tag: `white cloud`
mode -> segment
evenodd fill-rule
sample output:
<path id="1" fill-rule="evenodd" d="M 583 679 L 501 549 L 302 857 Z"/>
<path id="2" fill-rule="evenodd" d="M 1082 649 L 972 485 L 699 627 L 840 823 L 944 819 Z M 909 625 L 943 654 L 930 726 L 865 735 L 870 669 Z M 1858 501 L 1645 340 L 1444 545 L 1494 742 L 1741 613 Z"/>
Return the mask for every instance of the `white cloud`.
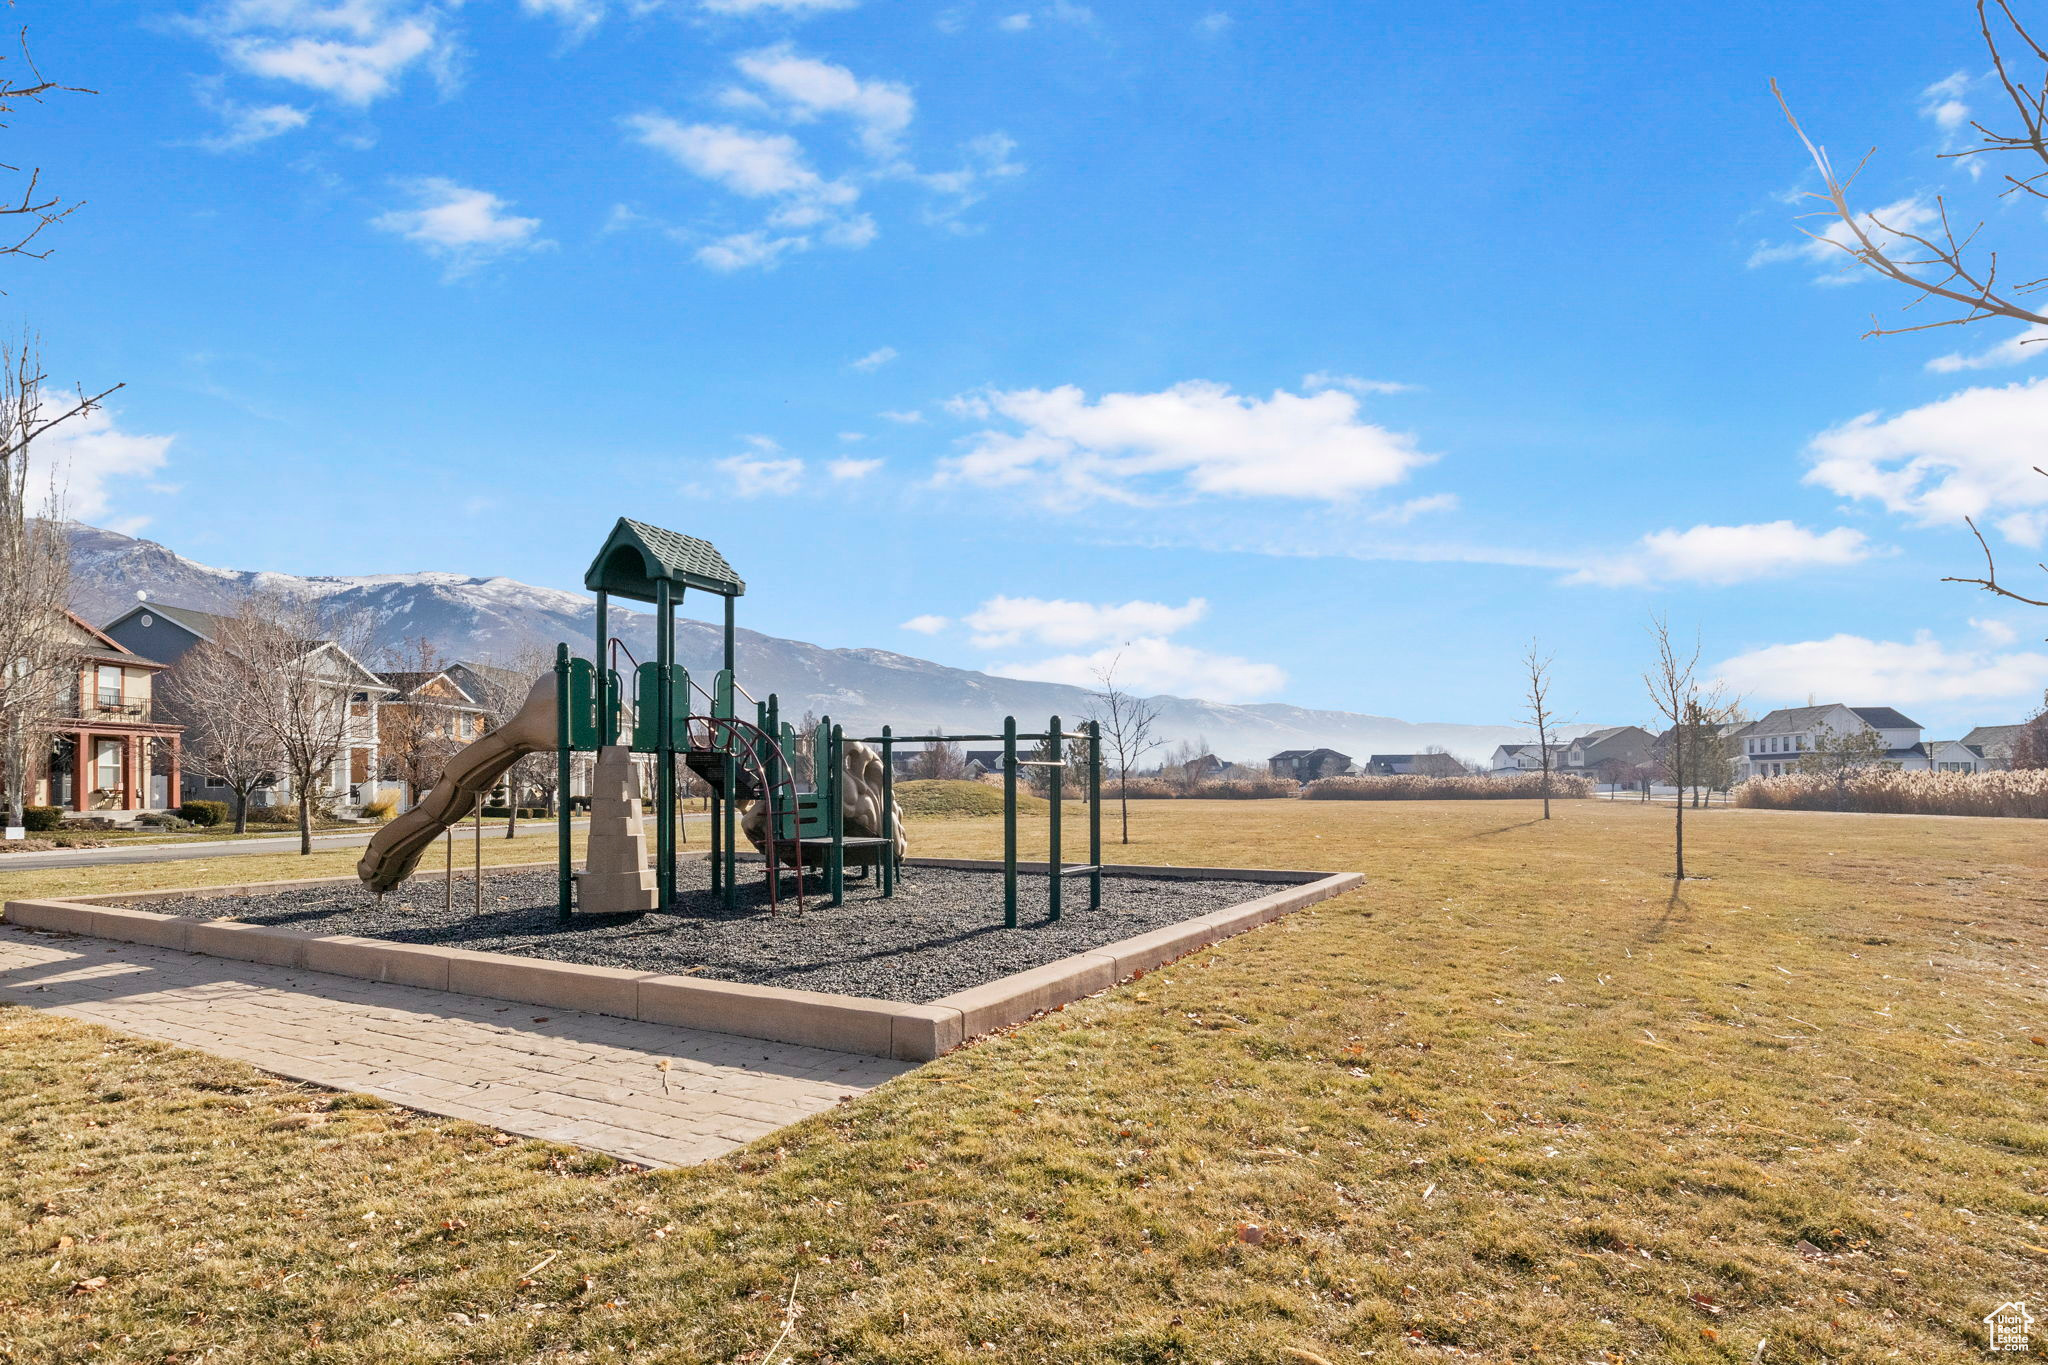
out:
<path id="1" fill-rule="evenodd" d="M 709 12 L 728 14 L 780 13 L 798 16 L 813 13 L 854 8 L 859 0 L 702 0 L 702 7 Z"/>
<path id="2" fill-rule="evenodd" d="M 735 63 L 740 72 L 758 85 L 786 118 L 806 122 L 828 114 L 844 116 L 855 124 L 862 142 L 871 155 L 893 157 L 915 113 L 915 100 L 908 86 L 884 80 L 863 80 L 845 67 L 797 55 L 786 43 L 740 56 Z"/>
<path id="3" fill-rule="evenodd" d="M 725 273 L 753 267 L 772 268 L 784 254 L 793 250 L 808 250 L 809 239 L 799 236 L 776 237 L 761 231 L 733 234 L 700 246 L 695 253 L 696 259 L 711 268 Z"/>
<path id="4" fill-rule="evenodd" d="M 1199 32 L 1212 36 L 1221 34 L 1229 29 L 1234 22 L 1231 15 L 1222 11 L 1211 11 L 1196 21 L 1196 27 Z"/>
<path id="5" fill-rule="evenodd" d="M 899 353 L 894 347 L 882 346 L 851 362 L 851 368 L 867 372 L 874 371 L 898 358 Z"/>
<path id="6" fill-rule="evenodd" d="M 1845 497 L 1875 499 L 1891 511 L 1925 524 L 1951 524 L 1997 509 L 2008 514 L 1996 524 L 2011 539 L 2030 546 L 2041 538 L 2041 509 L 2048 508 L 2048 480 L 2034 470 L 2046 463 L 2041 433 L 2048 428 L 2048 378 L 1995 387 L 1973 387 L 1888 418 L 1869 412 L 1820 434 L 1807 447 L 1813 465 L 1804 479 Z"/>
<path id="7" fill-rule="evenodd" d="M 1964 99 L 1972 82 L 1967 72 L 1959 71 L 1929 86 L 1921 94 L 1920 112 L 1945 133 L 1957 133 L 1968 123 L 1970 110 Z"/>
<path id="8" fill-rule="evenodd" d="M 1816 568 L 1845 566 L 1866 560 L 1874 552 L 1863 532 L 1843 527 L 1817 533 L 1785 520 L 1768 523 L 1728 526 L 1700 524 L 1683 531 L 1668 529 L 1646 535 L 1628 554 L 1588 564 L 1567 577 L 1565 583 L 1628 586 L 1677 581 L 1723 585 Z"/>
<path id="9" fill-rule="evenodd" d="M 2008 622 L 1995 618 L 1970 618 L 1969 625 L 1980 632 L 1994 645 L 2012 644 L 2018 637 L 2018 630 Z"/>
<path id="10" fill-rule="evenodd" d="M 756 455 L 740 455 L 718 461 L 716 466 L 730 477 L 735 495 L 745 498 L 793 493 L 800 487 L 805 466 L 801 459 Z M 774 447 L 771 441 L 766 448 Z"/>
<path id="11" fill-rule="evenodd" d="M 838 481 L 853 481 L 865 478 L 881 468 L 884 462 L 880 458 L 860 459 L 843 457 L 830 460 L 826 466 L 830 477 Z"/>
<path id="12" fill-rule="evenodd" d="M 1775 263 L 1802 261 L 1822 268 L 1815 282 L 1830 285 L 1856 282 L 1869 273 L 1855 262 L 1850 253 L 1856 249 L 1854 236 L 1848 224 L 1831 218 L 1825 229 L 1794 242 L 1761 245 L 1753 251 L 1747 262 L 1752 268 Z M 1899 200 L 1860 216 L 1863 229 L 1881 246 L 1901 243 L 1895 233 L 1918 232 L 1939 226 L 1939 211 L 1932 202 L 1918 195 Z"/>
<path id="13" fill-rule="evenodd" d="M 1119 686 L 1140 694 L 1168 693 L 1227 703 L 1248 701 L 1273 694 L 1285 686 L 1288 675 L 1279 667 L 1230 655 L 1214 653 L 1154 637 L 1142 637 L 1121 645 L 1109 646 L 1087 653 L 1073 653 L 1034 661 L 995 663 L 987 671 L 998 676 L 1092 688 L 1099 687 L 1102 671 L 1114 667 Z"/>
<path id="14" fill-rule="evenodd" d="M 915 410 L 886 410 L 877 414 L 884 419 L 901 425 L 916 425 L 924 423 L 926 419 L 921 411 Z"/>
<path id="15" fill-rule="evenodd" d="M 1972 353 L 1953 352 L 1932 358 L 1925 364 L 1928 370 L 1938 373 L 1952 373 L 1964 371 L 2004 367 L 2023 363 L 2048 353 L 2048 327 L 2035 323 L 1987 347 Z"/>
<path id="16" fill-rule="evenodd" d="M 1028 640 L 1057 647 L 1076 646 L 1135 637 L 1171 635 L 1201 620 L 1208 612 L 1207 600 L 1193 597 L 1180 606 L 1141 600 L 1101 604 L 1055 599 L 996 597 L 987 600 L 962 619 L 976 634 L 973 643 L 982 648 L 1002 647 Z"/>
<path id="17" fill-rule="evenodd" d="M 1403 382 L 1367 379 L 1348 375 L 1317 371 L 1304 376 L 1302 382 L 1303 389 L 1309 391 L 1332 389 L 1342 389 L 1361 395 L 1387 395 L 1415 391 L 1419 386 Z"/>
<path id="18" fill-rule="evenodd" d="M 1029 30 L 1032 25 L 1032 16 L 1027 12 L 1018 12 L 1003 17 L 999 20 L 997 25 L 1001 30 L 1011 32 L 1019 32 Z"/>
<path id="19" fill-rule="evenodd" d="M 520 7 L 526 14 L 556 19 L 576 32 L 583 32 L 595 26 L 605 16 L 605 0 L 520 0 Z"/>
<path id="20" fill-rule="evenodd" d="M 1418 517 L 1432 513 L 1456 510 L 1460 505 L 1459 496 L 1451 493 L 1440 493 L 1409 499 L 1371 514 L 1370 520 L 1380 524 L 1407 525 Z"/>
<path id="21" fill-rule="evenodd" d="M 1882 703 L 1902 706 L 1974 699 L 2023 699 L 2036 702 L 2048 683 L 2048 654 L 1948 648 L 1923 630 L 1910 642 L 1879 641 L 1842 633 L 1826 639 L 1767 646 L 1725 659 L 1715 670 L 1731 689 L 1767 702 L 1803 702 L 1808 696 L 1845 699 L 1852 704 Z"/>
<path id="22" fill-rule="evenodd" d="M 209 150 L 220 152 L 236 150 L 262 142 L 305 126 L 309 120 L 308 112 L 291 105 L 281 104 L 250 106 L 227 103 L 217 106 L 225 125 L 220 133 L 200 140 L 200 145 Z"/>
<path id="23" fill-rule="evenodd" d="M 508 214 L 508 202 L 486 191 L 462 186 L 444 178 L 428 177 L 409 182 L 406 187 L 419 205 L 415 208 L 389 211 L 371 220 L 371 226 L 402 236 L 449 262 L 451 275 L 463 274 L 496 257 L 553 245 L 537 237 L 540 220 Z"/>
<path id="24" fill-rule="evenodd" d="M 801 146 L 787 134 L 757 133 L 730 125 L 684 124 L 664 116 L 641 114 L 624 119 L 643 145 L 664 153 L 685 169 L 745 197 L 796 195 L 848 198 L 845 189 L 831 190 L 807 164 Z"/>
<path id="25" fill-rule="evenodd" d="M 445 52 L 436 9 L 381 0 L 241 0 L 217 8 L 201 26 L 213 35 L 228 60 L 250 74 L 295 83 L 353 105 L 363 106 L 391 93 L 409 67 Z"/>
<path id="26" fill-rule="evenodd" d="M 900 628 L 905 630 L 927 635 L 935 635 L 947 629 L 951 623 L 949 618 L 942 615 L 930 614 L 920 614 L 901 623 Z"/>
<path id="27" fill-rule="evenodd" d="M 111 411 L 103 406 L 62 422 L 30 445 L 28 485 L 39 496 L 46 491 L 60 495 L 62 514 L 80 521 L 107 523 L 117 489 L 125 481 L 155 482 L 149 478 L 164 466 L 173 437 L 135 434 L 120 430 Z M 47 390 L 42 399 L 45 420 L 68 410 L 77 403 L 77 395 Z M 122 525 L 138 528 L 147 517 L 128 517 Z"/>
<path id="28" fill-rule="evenodd" d="M 1049 503 L 1073 505 L 1099 499 L 1142 505 L 1175 496 L 1279 497 L 1338 502 L 1403 481 L 1414 468 L 1435 458 L 1416 449 L 1411 436 L 1359 421 L 1357 398 L 1335 389 L 1304 396 L 1278 390 L 1268 399 L 1236 395 L 1226 385 L 1190 380 L 1154 394 L 1106 394 L 1093 403 L 1074 385 L 1048 390 L 988 391 L 956 402 L 957 413 L 1007 418 L 1017 429 L 981 431 L 964 454 L 941 461 L 939 479 L 993 486 L 1032 485 Z"/>

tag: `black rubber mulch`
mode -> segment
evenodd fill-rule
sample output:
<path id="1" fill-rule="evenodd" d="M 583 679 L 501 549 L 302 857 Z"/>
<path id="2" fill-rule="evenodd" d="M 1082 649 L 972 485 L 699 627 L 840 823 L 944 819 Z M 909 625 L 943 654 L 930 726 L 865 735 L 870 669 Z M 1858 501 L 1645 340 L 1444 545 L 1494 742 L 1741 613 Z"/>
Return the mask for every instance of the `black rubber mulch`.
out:
<path id="1" fill-rule="evenodd" d="M 150 911 L 284 926 L 319 934 L 360 936 L 918 1003 L 1271 893 L 1273 883 L 1105 876 L 1101 910 L 1087 910 L 1087 879 L 1065 879 L 1066 913 L 1059 922 L 1047 920 L 1045 877 L 1020 875 L 1020 926 L 1004 927 L 1000 872 L 906 867 L 893 899 L 882 899 L 877 884 L 849 872 L 845 905 L 828 909 L 816 874 L 807 880 L 807 909 L 795 910 L 793 877 L 784 877 L 783 909 L 771 915 L 760 865 L 741 868 L 738 912 L 726 915 L 709 889 L 708 864 L 682 864 L 677 909 L 634 917 L 557 919 L 554 872 L 485 873 L 483 914 L 474 913 L 475 882 L 459 875 L 446 913 L 440 883 L 419 882 L 378 901 L 359 886 L 339 885 L 260 896 L 152 902 Z"/>

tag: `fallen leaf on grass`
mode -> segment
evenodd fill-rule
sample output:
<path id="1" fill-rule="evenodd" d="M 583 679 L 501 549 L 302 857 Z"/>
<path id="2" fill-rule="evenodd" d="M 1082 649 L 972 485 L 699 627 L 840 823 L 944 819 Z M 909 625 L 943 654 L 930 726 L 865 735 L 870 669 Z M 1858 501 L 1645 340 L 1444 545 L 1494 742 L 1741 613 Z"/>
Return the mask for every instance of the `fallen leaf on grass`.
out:
<path id="1" fill-rule="evenodd" d="M 1266 1233 L 1264 1228 L 1258 1224 L 1239 1224 L 1236 1233 L 1237 1241 L 1252 1245 L 1261 1245 L 1265 1239 Z"/>
<path id="2" fill-rule="evenodd" d="M 1295 1346 L 1285 1346 L 1281 1348 L 1283 1355 L 1290 1359 L 1301 1362 L 1305 1365 L 1333 1365 L 1328 1358 L 1309 1349 Z"/>
<path id="3" fill-rule="evenodd" d="M 104 1276 L 95 1276 L 76 1281 L 70 1286 L 69 1293 L 74 1296 L 94 1293 L 108 1285 L 108 1279 Z"/>
<path id="4" fill-rule="evenodd" d="M 280 1131 L 310 1128 L 325 1125 L 329 1120 L 329 1115 L 322 1113 L 302 1113 L 285 1116 L 266 1125 L 265 1131 Z"/>

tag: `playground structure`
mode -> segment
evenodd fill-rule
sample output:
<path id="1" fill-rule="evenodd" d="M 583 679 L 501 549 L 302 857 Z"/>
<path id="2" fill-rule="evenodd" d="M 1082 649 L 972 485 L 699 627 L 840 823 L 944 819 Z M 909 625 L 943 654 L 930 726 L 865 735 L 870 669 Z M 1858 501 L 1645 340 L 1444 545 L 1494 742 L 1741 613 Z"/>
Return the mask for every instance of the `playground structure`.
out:
<path id="1" fill-rule="evenodd" d="M 1043 733 L 1022 733 L 1011 716 L 997 735 L 911 734 L 850 738 L 827 717 L 802 735 L 782 717 L 775 693 L 757 701 L 735 678 L 736 604 L 746 587 L 712 543 L 621 517 L 588 569 L 584 585 L 596 595 L 595 658 L 582 658 L 559 643 L 552 673 L 536 679 L 519 713 L 454 756 L 432 791 L 373 837 L 357 868 L 362 882 L 380 895 L 403 883 L 435 840 L 476 808 L 497 780 L 521 757 L 552 750 L 558 762 L 558 906 L 562 917 L 639 913 L 676 907 L 683 772 L 695 775 L 709 793 L 711 890 L 727 914 L 737 910 L 741 836 L 762 855 L 770 912 L 780 910 L 784 872 L 794 870 L 796 905 L 803 908 L 806 876 L 815 868 L 831 905 L 843 905 L 848 864 L 866 869 L 884 900 L 895 895 L 908 848 L 893 788 L 897 745 L 999 740 L 1004 746 L 1003 883 L 1006 927 L 1018 926 L 1017 786 L 1021 769 L 1043 769 L 1050 797 L 1047 918 L 1062 918 L 1066 879 L 1087 877 L 1089 909 L 1101 907 L 1100 742 L 1096 723 L 1068 732 L 1054 716 Z M 707 688 L 676 660 L 676 608 L 691 588 L 723 599 L 723 659 Z M 1061 820 L 1066 771 L 1078 758 L 1087 769 L 1088 861 L 1068 866 L 1062 859 Z M 581 874 L 571 866 L 571 761 L 576 753 L 594 754 L 588 858 Z M 654 606 L 655 659 L 641 662 L 609 629 L 613 597 Z M 653 758 L 654 847 L 648 868 L 635 754 Z"/>

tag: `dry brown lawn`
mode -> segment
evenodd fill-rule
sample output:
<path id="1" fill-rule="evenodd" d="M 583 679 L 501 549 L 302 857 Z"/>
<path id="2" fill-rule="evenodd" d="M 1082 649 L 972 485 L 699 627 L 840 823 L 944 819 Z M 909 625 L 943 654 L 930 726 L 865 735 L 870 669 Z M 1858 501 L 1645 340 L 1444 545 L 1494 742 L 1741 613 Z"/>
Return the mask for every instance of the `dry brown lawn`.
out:
<path id="1" fill-rule="evenodd" d="M 1571 801 L 1547 824 L 1525 803 L 1150 803 L 1133 807 L 1137 843 L 1112 859 L 1364 870 L 1368 887 L 936 1062 L 855 1102 L 706 1167 L 656 1174 L 266 1079 L 247 1068 L 20 1009 L 0 1010 L 0 1352 L 20 1361 L 706 1361 L 843 1362 L 1980 1361 L 1980 1316 L 2007 1299 L 2048 1296 L 2048 1024 L 2041 827 L 2023 822 L 1715 811 L 1694 821 L 1694 882 L 1668 881 L 1669 810 Z M 100 887 L 108 876 L 240 881 L 264 858 L 95 874 L 0 873 L 0 896 Z M 989 854 L 995 823 L 957 819 L 918 827 L 916 852 Z M 294 860 L 290 870 L 344 871 L 353 854 Z"/>

